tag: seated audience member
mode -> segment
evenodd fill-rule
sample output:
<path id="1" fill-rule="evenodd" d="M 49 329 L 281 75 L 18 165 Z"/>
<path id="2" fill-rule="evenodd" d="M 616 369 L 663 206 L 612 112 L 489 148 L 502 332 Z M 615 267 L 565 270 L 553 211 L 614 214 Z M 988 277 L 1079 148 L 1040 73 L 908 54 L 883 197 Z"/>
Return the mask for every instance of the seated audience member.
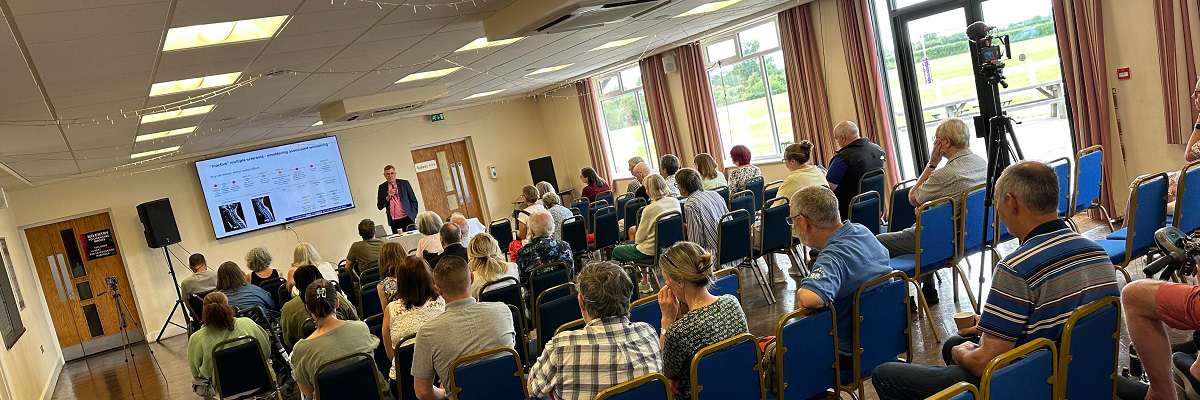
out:
<path id="1" fill-rule="evenodd" d="M 868 139 L 860 137 L 859 127 L 851 121 L 842 121 L 833 129 L 833 138 L 839 144 L 840 148 L 830 162 L 826 177 L 829 186 L 837 196 L 839 203 L 839 212 L 842 218 L 846 219 L 849 203 L 858 193 L 858 183 L 866 172 L 884 167 L 884 154 L 882 149 Z"/>
<path id="2" fill-rule="evenodd" d="M 710 190 L 729 185 L 728 184 L 723 172 L 723 166 L 716 161 L 709 153 L 700 153 L 694 157 L 694 163 L 697 171 L 701 176 L 704 190 Z"/>
<path id="3" fill-rule="evenodd" d="M 909 193 L 909 202 L 916 207 L 933 200 L 944 197 L 957 197 L 967 190 L 985 181 L 987 162 L 969 149 L 970 139 L 967 125 L 961 119 L 949 119 L 942 123 L 937 129 L 929 164 Z M 892 257 L 916 253 L 916 234 L 914 225 L 899 232 L 880 233 L 877 237 Z M 932 273 L 922 279 L 922 291 L 929 304 L 938 304 L 937 288 Z M 943 158 L 947 160 L 946 165 L 940 168 L 936 167 Z"/>
<path id="4" fill-rule="evenodd" d="M 280 277 L 279 271 L 269 266 L 273 259 L 271 255 L 264 247 L 255 247 L 246 254 L 246 263 L 251 272 L 247 274 L 247 280 L 252 284 L 258 286 L 269 280 L 275 279 Z"/>
<path id="5" fill-rule="evenodd" d="M 644 181 L 645 187 L 652 200 L 648 205 L 643 208 L 641 217 L 637 225 L 628 229 L 628 237 L 633 238 L 634 243 L 617 245 L 614 249 L 612 256 L 615 261 L 630 262 L 651 258 L 655 253 L 656 239 L 656 227 L 654 222 L 659 215 L 672 211 L 681 212 L 679 201 L 675 197 L 671 197 L 665 179 L 657 175 L 651 175 Z"/>
<path id="6" fill-rule="evenodd" d="M 315 247 L 308 243 L 299 243 L 295 248 L 293 254 L 293 262 L 291 268 L 288 273 L 288 284 L 294 286 L 294 280 L 292 276 L 297 268 L 306 265 L 311 265 L 316 266 L 321 273 L 324 279 L 334 282 L 338 281 L 337 272 L 333 265 L 321 258 Z M 298 292 L 293 291 L 294 294 L 299 295 Z"/>
<path id="7" fill-rule="evenodd" d="M 363 219 L 358 225 L 358 232 L 362 240 L 354 243 L 350 247 L 346 257 L 347 267 L 356 274 L 360 274 L 364 271 L 369 269 L 378 267 L 379 254 L 384 241 L 375 237 L 375 223 L 369 219 Z"/>
<path id="8" fill-rule="evenodd" d="M 803 140 L 798 143 L 794 143 L 786 147 L 783 157 L 786 167 L 790 172 L 784 179 L 777 192 L 777 197 L 788 198 L 800 190 L 809 187 L 827 185 L 825 173 L 819 168 L 811 163 L 813 144 L 807 140 Z"/>
<path id="9" fill-rule="evenodd" d="M 513 348 L 516 343 L 512 315 L 505 304 L 493 302 L 478 302 L 470 294 L 471 274 L 465 260 L 452 256 L 436 266 L 433 271 L 435 290 L 445 300 L 445 311 L 419 328 L 414 345 L 414 353 L 411 372 L 414 378 L 414 391 L 419 399 L 446 399 L 447 395 L 442 388 L 433 386 L 436 377 L 445 384 L 449 377 L 450 366 L 458 357 L 500 347 Z"/>
<path id="10" fill-rule="evenodd" d="M 303 325 L 310 316 L 305 307 L 305 301 L 303 296 L 295 296 L 283 305 L 280 312 L 280 322 L 285 348 L 292 349 L 295 343 L 304 337 Z M 297 269 L 295 276 L 297 290 L 302 293 L 315 281 L 322 278 L 319 270 L 313 266 L 304 266 Z M 349 320 L 361 320 L 356 308 L 344 295 L 338 292 L 339 299 L 337 313 L 340 319 Z"/>
<path id="11" fill-rule="evenodd" d="M 535 187 L 542 196 L 548 193 L 557 193 L 557 191 L 554 186 L 554 185 L 546 181 L 541 181 L 534 185 Z M 545 206 L 540 197 L 537 203 Z"/>
<path id="12" fill-rule="evenodd" d="M 398 298 L 398 280 L 396 274 L 398 269 L 405 261 L 407 257 L 407 253 L 399 243 L 393 242 L 389 242 L 383 245 L 379 255 L 379 275 L 380 279 L 377 288 L 380 304 L 384 307 Z"/>
<path id="13" fill-rule="evenodd" d="M 245 279 L 245 275 L 237 264 L 231 261 L 226 261 L 218 268 L 216 289 L 227 296 L 230 305 L 239 310 L 245 309 L 259 305 L 264 311 L 273 308 L 274 304 L 272 296 L 258 286 L 248 284 Z"/>
<path id="14" fill-rule="evenodd" d="M 444 312 L 445 303 L 435 290 L 431 271 L 423 258 L 413 256 L 405 258 L 403 262 L 397 269 L 397 278 L 402 284 L 399 298 L 386 305 L 383 319 L 382 332 L 384 344 L 389 359 L 395 359 L 395 347 L 400 341 L 416 334 L 421 326 Z M 394 363 L 388 377 L 396 380 L 396 367 Z"/>
<path id="15" fill-rule="evenodd" d="M 623 268 L 613 262 L 599 262 L 583 268 L 576 279 L 578 290 L 577 300 L 586 325 L 580 329 L 563 332 L 550 339 L 529 374 L 529 391 L 536 396 L 558 399 L 592 399 L 603 390 L 647 374 L 660 372 L 662 368 L 658 338 L 654 328 L 647 323 L 629 321 L 630 299 L 635 288 Z"/>
<path id="16" fill-rule="evenodd" d="M 451 214 L 449 222 L 458 226 L 464 235 L 463 239 L 466 241 L 478 234 L 484 232 L 481 225 L 477 225 L 482 229 L 477 229 L 468 222 L 468 218 L 461 213 L 455 212 Z"/>
<path id="17" fill-rule="evenodd" d="M 1163 325 L 1176 329 L 1193 331 L 1200 330 L 1200 316 L 1194 312 L 1200 305 L 1200 287 L 1191 284 L 1170 282 L 1152 279 L 1142 279 L 1126 285 L 1121 292 L 1121 301 L 1126 324 L 1130 338 L 1144 367 L 1149 383 L 1148 392 L 1137 399 L 1170 400 L 1193 397 L 1177 396 L 1178 387 L 1174 382 L 1187 382 L 1191 388 L 1200 388 L 1200 364 L 1193 355 L 1178 351 L 1174 353 Z M 1147 390 L 1138 382 L 1138 390 Z M 1127 381 L 1117 383 L 1120 389 Z"/>
<path id="18" fill-rule="evenodd" d="M 639 164 L 644 163 L 644 159 L 639 156 L 634 156 L 628 160 L 628 169 L 631 175 L 632 175 L 636 178 L 628 184 L 626 191 L 628 193 L 635 193 L 642 187 L 641 178 L 637 178 L 634 172 L 635 167 Z"/>
<path id="19" fill-rule="evenodd" d="M 195 394 L 205 398 L 214 398 L 217 394 L 213 382 L 213 352 L 218 343 L 237 337 L 246 336 L 256 339 L 264 358 L 270 358 L 270 340 L 266 331 L 249 318 L 235 318 L 235 310 L 229 305 L 227 297 L 223 293 L 213 292 L 204 297 L 202 316 L 202 327 L 188 338 L 188 358 L 193 379 L 192 387 Z"/>
<path id="20" fill-rule="evenodd" d="M 182 294 L 185 299 L 194 294 L 215 290 L 216 289 L 217 275 L 216 271 L 208 268 L 206 262 L 205 258 L 202 254 L 196 253 L 189 256 L 189 268 L 192 270 L 193 274 L 183 279 L 180 283 L 180 287 Z M 199 309 L 194 311 L 199 313 Z"/>
<path id="21" fill-rule="evenodd" d="M 560 261 L 566 264 L 568 271 L 572 271 L 574 259 L 572 250 L 566 241 L 553 239 L 554 224 L 553 219 L 549 212 L 543 210 L 530 216 L 529 220 L 532 238 L 529 243 L 521 248 L 516 255 L 517 264 L 520 270 L 520 282 L 528 282 L 533 269 L 542 265 Z"/>
<path id="22" fill-rule="evenodd" d="M 701 177 L 697 171 L 689 168 L 680 170 L 676 175 L 680 193 L 688 199 L 682 208 L 686 223 L 686 239 L 700 246 L 710 252 L 716 252 L 718 244 L 718 220 L 729 211 L 724 199 L 716 192 L 703 189 Z"/>
<path id="23" fill-rule="evenodd" d="M 644 185 L 646 178 L 651 175 L 649 167 L 645 162 L 639 162 L 632 170 L 637 186 L 634 192 L 636 197 L 639 197 L 648 200 L 650 200 Z"/>
<path id="24" fill-rule="evenodd" d="M 506 261 L 495 239 L 490 234 L 484 233 L 471 238 L 468 248 L 468 264 L 473 279 L 470 289 L 472 296 L 479 298 L 482 293 L 483 286 L 491 282 L 510 277 L 520 279 L 519 270 L 516 263 Z M 495 285 L 491 289 L 509 286 L 510 284 Z"/>
<path id="25" fill-rule="evenodd" d="M 796 296 L 798 308 L 815 309 L 833 305 L 835 310 L 840 310 L 837 323 L 839 332 L 851 332 L 853 295 L 867 282 L 891 271 L 889 264 L 890 258 L 886 250 L 866 227 L 855 223 L 843 223 L 838 213 L 838 204 L 835 194 L 825 186 L 810 186 L 795 193 L 790 199 L 790 218 L 793 233 L 804 245 L 819 251 L 809 276 L 800 281 Z M 851 334 L 839 335 L 839 351 L 844 360 L 848 360 L 852 349 Z"/>
<path id="26" fill-rule="evenodd" d="M 751 152 L 745 145 L 736 145 L 730 151 L 730 155 L 736 167 L 729 171 L 728 184 L 731 195 L 741 191 L 746 190 L 746 184 L 755 178 L 762 176 L 761 171 L 758 167 L 751 164 Z"/>
<path id="27" fill-rule="evenodd" d="M 463 236 L 462 232 L 458 226 L 450 223 L 447 223 L 442 225 L 439 231 L 439 236 L 441 239 L 443 250 L 440 254 L 432 259 L 429 264 L 434 268 L 442 258 L 446 256 L 456 256 L 463 259 L 467 258 L 467 250 L 463 243 Z"/>
<path id="28" fill-rule="evenodd" d="M 661 343 L 664 375 L 668 378 L 676 398 L 690 398 L 690 365 L 695 354 L 703 348 L 740 334 L 748 333 L 747 321 L 739 301 L 732 295 L 713 296 L 708 290 L 713 280 L 713 256 L 695 243 L 683 241 L 672 246 L 665 252 L 660 264 L 666 283 L 660 291 L 658 300 L 662 314 L 662 325 Z"/>
<path id="29" fill-rule="evenodd" d="M 442 217 L 435 212 L 431 211 L 423 211 L 417 215 L 416 224 L 419 232 L 423 235 L 418 241 L 415 255 L 423 257 L 428 261 L 442 252 L 442 246 L 440 236 L 438 236 L 439 231 L 443 223 Z"/>
<path id="30" fill-rule="evenodd" d="M 314 398 L 314 389 L 316 384 L 318 368 L 328 362 L 351 354 L 362 353 L 372 356 L 380 340 L 372 335 L 368 326 L 360 321 L 346 321 L 337 317 L 335 310 L 339 309 L 341 298 L 333 283 L 321 278 L 308 286 L 303 295 L 307 312 L 312 316 L 316 329 L 310 336 L 297 342 L 291 354 L 291 362 L 293 369 L 293 375 L 304 398 Z M 378 371 L 374 371 L 375 379 L 380 391 L 387 395 L 390 386 Z"/>
<path id="31" fill-rule="evenodd" d="M 961 380 L 978 385 L 985 368 L 991 360 L 1005 352 L 1035 339 L 1044 338 L 1058 342 L 1069 313 L 1101 297 L 1119 295 L 1113 266 L 1102 247 L 1075 232 L 1057 217 L 1058 191 L 1057 176 L 1049 166 L 1041 162 L 1026 161 L 1008 167 L 997 181 L 995 191 L 997 216 L 1021 242 L 1019 246 L 995 267 L 991 290 L 976 326 L 960 330 L 959 335 L 946 340 L 942 348 L 945 366 L 926 366 L 894 362 L 881 365 L 873 373 L 872 382 L 881 399 L 923 399 Z"/>
<path id="32" fill-rule="evenodd" d="M 574 215 L 572 211 L 562 205 L 562 201 L 560 196 L 554 193 L 547 193 L 542 196 L 542 201 L 544 206 L 551 215 L 554 222 L 554 229 L 553 238 L 557 240 L 561 240 L 561 228 L 564 221 Z"/>
<path id="33" fill-rule="evenodd" d="M 539 211 L 545 211 L 544 207 L 537 203 L 540 199 L 541 193 L 533 185 L 528 185 L 522 188 L 522 200 L 525 206 L 524 213 L 517 213 L 517 221 L 518 225 L 517 234 L 517 238 L 522 240 L 527 245 L 529 241 L 528 229 L 527 225 L 529 216 Z"/>
<path id="34" fill-rule="evenodd" d="M 659 166 L 660 168 L 659 173 L 666 181 L 669 192 L 669 196 L 675 197 L 679 197 L 679 193 L 675 177 L 676 172 L 681 168 L 681 164 L 677 156 L 670 154 L 661 156 Z"/>
<path id="35" fill-rule="evenodd" d="M 601 193 L 606 192 L 611 190 L 607 182 L 602 178 L 598 174 L 592 167 L 583 167 L 581 171 L 580 179 L 584 186 L 581 191 L 582 197 L 586 198 L 590 201 L 595 201 L 597 196 Z M 542 192 L 543 196 L 547 192 Z"/>

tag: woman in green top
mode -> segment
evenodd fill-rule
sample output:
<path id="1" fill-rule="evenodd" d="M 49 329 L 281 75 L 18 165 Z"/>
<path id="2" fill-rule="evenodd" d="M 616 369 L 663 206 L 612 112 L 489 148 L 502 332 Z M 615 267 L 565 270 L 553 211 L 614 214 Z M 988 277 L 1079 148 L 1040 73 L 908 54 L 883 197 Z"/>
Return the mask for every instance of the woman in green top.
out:
<path id="1" fill-rule="evenodd" d="M 304 324 L 310 316 L 306 309 L 303 296 L 296 296 L 282 306 L 280 320 L 285 348 L 291 351 L 296 342 L 304 338 Z M 297 268 L 294 274 L 295 287 L 302 292 L 306 290 L 309 285 L 315 281 L 321 279 L 321 274 L 318 268 L 314 266 L 308 265 Z M 348 301 L 344 295 L 338 292 L 339 299 L 337 313 L 339 318 L 345 320 L 360 320 L 355 306 Z"/>
<path id="2" fill-rule="evenodd" d="M 216 395 L 215 389 L 212 385 L 213 377 L 213 353 L 217 344 L 228 339 L 244 336 L 252 337 L 257 340 L 264 358 L 269 357 L 269 349 L 270 343 L 266 331 L 249 318 L 235 318 L 235 312 L 228 302 L 227 296 L 220 292 L 212 292 L 203 299 L 202 318 L 202 328 L 194 333 L 189 339 L 188 354 L 193 380 L 193 390 L 197 395 L 208 398 Z"/>
<path id="3" fill-rule="evenodd" d="M 318 369 L 327 362 L 352 354 L 363 353 L 372 358 L 380 339 L 371 334 L 367 325 L 359 321 L 347 321 L 339 319 L 336 313 L 341 301 L 332 282 L 321 279 L 310 284 L 303 294 L 306 308 L 316 324 L 316 332 L 295 344 L 291 357 L 294 377 L 305 399 L 314 398 Z M 379 390 L 387 396 L 389 385 L 377 369 L 374 373 Z"/>

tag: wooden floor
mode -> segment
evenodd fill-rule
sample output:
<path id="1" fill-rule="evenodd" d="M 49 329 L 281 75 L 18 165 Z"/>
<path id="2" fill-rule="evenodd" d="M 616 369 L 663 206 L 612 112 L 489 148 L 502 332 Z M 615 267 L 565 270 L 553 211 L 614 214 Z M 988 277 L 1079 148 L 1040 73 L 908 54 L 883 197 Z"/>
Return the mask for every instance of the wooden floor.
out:
<path id="1" fill-rule="evenodd" d="M 58 399 L 196 399 L 190 388 L 191 377 L 187 359 L 187 336 L 180 335 L 152 344 L 140 344 L 133 347 L 133 359 L 127 362 L 124 353 L 116 351 L 68 363 L 61 373 L 53 398 Z M 773 305 L 767 305 L 755 281 L 744 274 L 743 291 L 751 333 L 757 336 L 772 335 L 779 318 L 794 309 L 796 284 L 791 278 L 784 284 L 774 285 L 772 289 L 779 301 Z M 943 270 L 940 281 L 941 303 L 931 308 L 939 332 L 943 337 L 956 331 L 951 316 L 954 312 L 971 310 L 971 305 L 964 295 L 957 304 L 953 299 L 949 272 Z M 922 364 L 941 364 L 940 343 L 934 341 L 927 325 L 923 320 L 913 324 L 915 361 Z M 1108 233 L 1108 227 L 1080 217 L 1076 221 L 1090 238 L 1101 238 Z M 975 255 L 970 261 L 977 268 L 968 270 L 973 291 L 977 291 L 979 258 Z M 1126 348 L 1129 341 L 1127 334 L 1123 332 L 1120 366 L 1127 366 Z M 1141 277 L 1141 261 L 1136 261 L 1129 270 L 1136 280 Z M 1015 248 L 1017 242 L 1011 241 L 1001 248 L 1005 254 Z M 867 383 L 867 399 L 877 399 L 871 386 Z M 1174 339 L 1181 340 L 1187 336 L 1181 332 L 1171 332 Z M 779 259 L 786 266 L 787 260 Z"/>

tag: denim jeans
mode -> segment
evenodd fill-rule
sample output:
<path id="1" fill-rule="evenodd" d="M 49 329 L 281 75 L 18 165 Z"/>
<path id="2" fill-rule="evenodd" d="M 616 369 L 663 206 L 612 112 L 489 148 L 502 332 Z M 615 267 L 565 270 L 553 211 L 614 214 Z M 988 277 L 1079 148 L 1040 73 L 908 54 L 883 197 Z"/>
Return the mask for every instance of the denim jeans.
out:
<path id="1" fill-rule="evenodd" d="M 981 379 L 964 367 L 955 365 L 951 357 L 951 350 L 956 346 L 968 341 L 978 342 L 978 338 L 964 338 L 957 336 L 952 336 L 943 343 L 942 355 L 946 366 L 939 366 L 921 365 L 897 362 L 886 363 L 876 368 L 871 377 L 872 384 L 881 400 L 919 400 L 924 399 L 958 382 L 967 382 L 978 386 Z"/>

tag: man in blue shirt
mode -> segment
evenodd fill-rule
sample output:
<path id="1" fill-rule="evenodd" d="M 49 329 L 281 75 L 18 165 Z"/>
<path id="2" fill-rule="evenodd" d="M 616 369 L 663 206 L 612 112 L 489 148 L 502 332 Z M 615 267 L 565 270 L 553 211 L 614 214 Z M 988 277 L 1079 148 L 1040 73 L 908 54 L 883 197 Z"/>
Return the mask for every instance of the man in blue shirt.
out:
<path id="1" fill-rule="evenodd" d="M 837 314 L 839 353 L 844 357 L 849 357 L 852 347 L 851 327 L 852 319 L 852 304 L 854 293 L 866 282 L 891 271 L 888 251 L 866 227 L 856 223 L 842 222 L 839 215 L 837 199 L 833 191 L 823 186 L 812 186 L 796 192 L 790 199 L 790 215 L 788 219 L 794 235 L 804 244 L 819 251 L 810 275 L 800 282 L 796 297 L 798 308 L 820 309 L 832 303 Z"/>

